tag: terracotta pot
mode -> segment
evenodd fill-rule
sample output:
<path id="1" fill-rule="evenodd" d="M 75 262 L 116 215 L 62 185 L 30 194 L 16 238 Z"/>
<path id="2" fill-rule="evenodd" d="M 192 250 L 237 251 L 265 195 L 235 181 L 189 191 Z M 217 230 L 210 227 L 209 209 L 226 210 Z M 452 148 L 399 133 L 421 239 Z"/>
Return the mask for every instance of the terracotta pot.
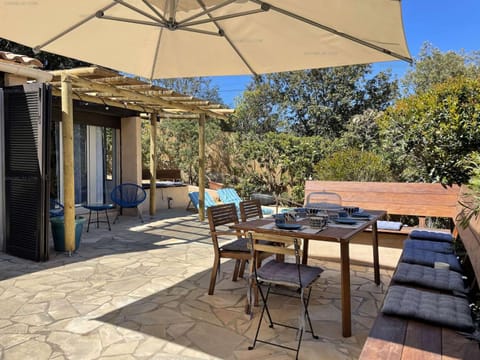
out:
<path id="1" fill-rule="evenodd" d="M 210 181 L 209 182 L 209 189 L 213 190 L 217 190 L 222 188 L 225 186 L 223 185 L 225 184 L 216 182 Z"/>

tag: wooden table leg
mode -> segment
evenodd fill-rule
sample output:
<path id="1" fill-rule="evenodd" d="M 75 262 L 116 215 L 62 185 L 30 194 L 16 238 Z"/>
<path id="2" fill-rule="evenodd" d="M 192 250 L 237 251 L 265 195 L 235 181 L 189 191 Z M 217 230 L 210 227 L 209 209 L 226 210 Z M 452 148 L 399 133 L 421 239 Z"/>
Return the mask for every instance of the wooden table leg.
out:
<path id="1" fill-rule="evenodd" d="M 374 275 L 374 280 L 376 285 L 380 285 L 380 273 L 379 260 L 378 239 L 377 222 L 376 224 L 376 220 L 372 225 L 372 241 L 373 253 Z"/>
<path id="2" fill-rule="evenodd" d="M 303 239 L 303 251 L 302 260 L 302 264 L 307 265 L 308 259 L 308 253 L 309 243 L 309 239 Z"/>
<path id="3" fill-rule="evenodd" d="M 351 337 L 351 300 L 350 277 L 349 247 L 349 243 L 346 241 L 342 241 L 340 244 L 341 262 L 341 292 L 342 314 L 342 333 L 343 337 Z"/>

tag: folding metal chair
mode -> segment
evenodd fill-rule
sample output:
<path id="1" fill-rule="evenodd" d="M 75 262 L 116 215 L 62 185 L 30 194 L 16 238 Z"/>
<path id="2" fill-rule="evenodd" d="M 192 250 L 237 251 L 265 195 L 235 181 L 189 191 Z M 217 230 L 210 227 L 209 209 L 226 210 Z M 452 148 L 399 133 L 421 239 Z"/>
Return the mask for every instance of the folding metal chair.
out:
<path id="1" fill-rule="evenodd" d="M 318 339 L 314 332 L 308 310 L 309 302 L 313 283 L 320 275 L 323 271 L 323 268 L 311 266 L 301 264 L 301 252 L 298 238 L 293 240 L 293 247 L 288 247 L 292 241 L 292 237 L 274 235 L 250 232 L 249 237 L 251 244 L 251 250 L 254 264 L 259 253 L 264 252 L 293 257 L 296 262 L 285 262 L 274 259 L 259 267 L 251 266 L 251 274 L 253 274 L 254 284 L 258 290 L 263 301 L 263 305 L 257 329 L 253 343 L 248 349 L 251 350 L 255 348 L 257 342 L 268 344 L 291 350 L 296 352 L 296 358 L 297 360 L 304 331 L 312 333 L 313 338 Z M 268 307 L 268 302 L 270 294 L 299 297 L 301 309 L 298 326 L 294 326 L 284 323 L 274 322 Z M 259 334 L 265 312 L 268 318 L 270 328 L 274 328 L 274 325 L 277 325 L 297 330 L 298 342 L 296 348 L 282 344 L 273 342 L 259 338 Z M 278 288 L 283 287 L 291 288 L 296 292 L 293 294 L 282 292 L 272 291 L 272 288 Z M 267 286 L 266 292 L 261 286 Z M 255 292 L 251 291 L 248 293 L 252 294 Z"/>

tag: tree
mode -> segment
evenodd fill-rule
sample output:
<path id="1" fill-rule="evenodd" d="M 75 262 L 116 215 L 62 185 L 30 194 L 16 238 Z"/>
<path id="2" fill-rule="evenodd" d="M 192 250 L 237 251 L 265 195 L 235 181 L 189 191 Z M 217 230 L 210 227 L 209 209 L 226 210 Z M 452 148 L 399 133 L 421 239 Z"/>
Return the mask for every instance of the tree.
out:
<path id="1" fill-rule="evenodd" d="M 390 80 L 390 74 L 385 72 L 372 76 L 370 65 L 358 65 L 341 67 L 269 74 L 260 76 L 250 85 L 246 94 L 240 101 L 238 106 L 241 110 L 237 115 L 238 121 L 242 126 L 239 130 L 246 131 L 269 131 L 286 132 L 290 131 L 301 136 L 324 136 L 332 139 L 342 134 L 349 119 L 356 114 L 360 114 L 367 109 L 384 110 L 397 95 L 397 82 Z"/>
<path id="2" fill-rule="evenodd" d="M 474 78 L 480 76 L 480 51 L 474 52 L 469 54 L 450 51 L 443 53 L 428 42 L 424 42 L 420 51 L 418 59 L 414 60 L 412 67 L 406 74 L 402 82 L 404 95 L 408 95 L 427 91 L 433 86 L 444 82 L 453 77 L 463 76 L 469 78 Z"/>
<path id="3" fill-rule="evenodd" d="M 265 134 L 270 132 L 274 132 L 285 127 L 285 123 L 280 120 L 279 116 L 278 101 L 274 100 L 276 90 L 272 88 L 270 83 L 264 81 L 265 77 L 258 76 L 254 78 L 243 93 L 240 101 L 237 102 L 236 110 L 233 116 L 233 126 L 235 130 L 241 133 L 246 134 L 252 133 L 257 134 Z"/>
<path id="4" fill-rule="evenodd" d="M 158 167 L 178 167 L 186 174 L 190 183 L 198 183 L 198 121 L 191 119 L 173 119 L 171 120 L 161 120 L 159 127 L 159 136 L 157 136 L 157 147 L 159 154 Z M 216 103 L 220 103 L 220 99 L 218 87 L 211 85 L 211 80 L 207 78 L 198 77 L 194 78 L 184 78 L 160 80 L 155 80 L 154 84 L 182 94 L 190 95 L 203 100 L 208 100 Z M 208 119 L 206 122 L 206 140 L 207 144 L 218 140 L 221 129 L 226 127 L 223 122 L 215 119 Z M 149 167 L 149 127 L 144 127 L 142 134 L 143 162 L 145 167 Z M 212 162 L 207 152 L 207 169 Z"/>
<path id="5" fill-rule="evenodd" d="M 384 113 L 370 109 L 366 109 L 362 114 L 354 115 L 346 125 L 346 129 L 341 138 L 338 139 L 339 146 L 344 147 L 356 148 L 362 151 L 377 151 L 379 148 L 380 139 L 379 138 L 379 131 L 377 121 Z"/>
<path id="6" fill-rule="evenodd" d="M 478 97 L 480 93 L 480 79 L 475 79 L 460 77 L 432 87 L 429 91 L 417 94 L 397 102 L 393 107 L 389 108 L 379 122 L 381 140 L 384 153 L 388 158 L 391 168 L 400 181 L 413 182 L 439 182 L 446 185 L 466 183 L 470 176 L 470 172 L 465 163 L 480 146 L 480 106 L 478 102 Z"/>
<path id="7" fill-rule="evenodd" d="M 153 80 L 153 84 L 171 90 L 173 90 L 179 93 L 189 95 L 203 100 L 207 100 L 218 104 L 222 103 L 219 93 L 219 89 L 217 85 L 212 85 L 211 79 L 204 77 L 191 77 L 189 78 L 184 78 L 162 79 Z"/>
<path id="8" fill-rule="evenodd" d="M 254 191 L 273 193 L 279 195 L 287 193 L 297 200 L 303 199 L 303 190 L 305 180 L 313 175 L 313 165 L 323 158 L 329 147 L 328 142 L 320 137 L 299 137 L 291 134 L 277 133 L 272 132 L 240 141 L 236 157 L 238 169 L 236 173 L 241 175 L 238 187 L 244 197 Z"/>
<path id="9" fill-rule="evenodd" d="M 343 181 L 392 181 L 392 175 L 388 165 L 384 160 L 382 156 L 376 153 L 368 151 L 362 151 L 355 148 L 347 148 L 334 153 L 320 161 L 315 167 L 315 179 L 320 180 Z"/>
<path id="10" fill-rule="evenodd" d="M 42 62 L 44 70 L 57 70 L 74 68 L 78 67 L 91 66 L 88 63 L 70 58 L 46 52 L 42 52 L 35 54 L 31 48 L 5 39 L 0 39 L 0 49 L 4 51 L 8 51 L 14 53 L 28 56 L 39 60 Z"/>

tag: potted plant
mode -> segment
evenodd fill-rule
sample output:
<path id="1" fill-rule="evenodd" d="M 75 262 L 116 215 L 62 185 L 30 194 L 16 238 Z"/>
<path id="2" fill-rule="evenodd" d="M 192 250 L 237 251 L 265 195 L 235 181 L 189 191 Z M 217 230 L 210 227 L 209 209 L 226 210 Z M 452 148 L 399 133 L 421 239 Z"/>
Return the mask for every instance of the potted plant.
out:
<path id="1" fill-rule="evenodd" d="M 53 238 L 55 251 L 62 252 L 67 251 L 65 245 L 64 216 L 51 217 L 50 219 L 52 230 L 52 236 Z M 75 217 L 75 248 L 72 250 L 75 251 L 79 248 L 80 244 L 81 236 L 83 229 L 83 225 L 86 220 L 84 217 Z"/>

